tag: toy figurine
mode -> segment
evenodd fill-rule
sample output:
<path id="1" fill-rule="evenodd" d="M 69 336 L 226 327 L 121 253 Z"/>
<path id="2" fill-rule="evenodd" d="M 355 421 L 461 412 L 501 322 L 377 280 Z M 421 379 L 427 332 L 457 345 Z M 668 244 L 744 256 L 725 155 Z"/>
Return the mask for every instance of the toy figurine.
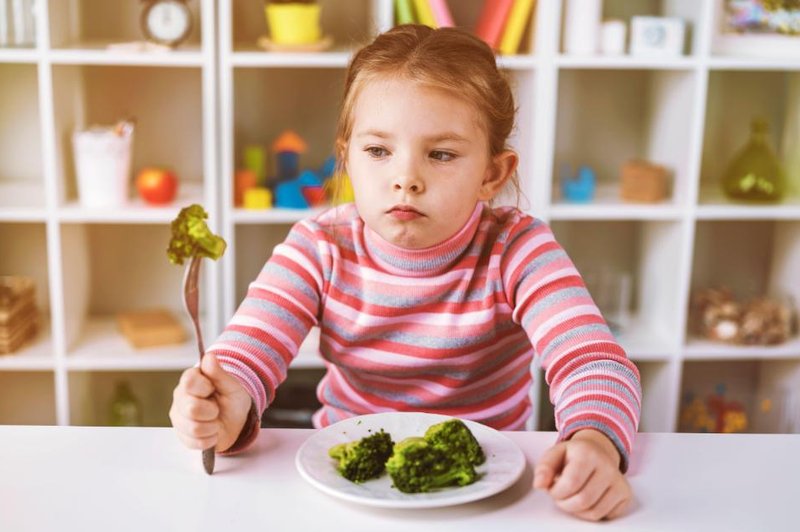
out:
<path id="1" fill-rule="evenodd" d="M 561 184 L 562 196 L 567 202 L 588 203 L 594 198 L 596 186 L 596 177 L 594 172 L 589 166 L 583 165 L 580 168 L 576 177 L 570 177 L 571 169 L 566 165 L 562 170 Z"/>
<path id="2" fill-rule="evenodd" d="M 304 140 L 293 131 L 287 130 L 276 139 L 272 146 L 272 150 L 274 154 L 276 167 L 276 174 L 275 181 L 280 182 L 297 178 L 300 172 L 299 167 L 299 159 L 301 154 L 307 152 L 307 146 Z"/>

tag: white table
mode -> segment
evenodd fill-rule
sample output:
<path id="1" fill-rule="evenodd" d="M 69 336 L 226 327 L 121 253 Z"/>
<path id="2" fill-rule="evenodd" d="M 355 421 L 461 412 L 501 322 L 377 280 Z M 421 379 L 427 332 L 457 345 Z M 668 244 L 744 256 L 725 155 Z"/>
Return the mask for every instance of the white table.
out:
<path id="1" fill-rule="evenodd" d="M 419 510 L 385 510 L 348 503 L 322 493 L 304 481 L 294 467 L 294 454 L 312 430 L 264 429 L 252 449 L 236 457 L 218 457 L 215 475 L 207 476 L 202 469 L 200 453 L 184 449 L 170 428 L 113 428 L 0 426 L 0 531 L 134 531 L 138 532 L 195 531 L 335 531 L 414 532 L 425 530 L 469 532 L 554 531 L 567 530 L 774 531 L 800 531 L 800 435 L 725 435 L 639 434 L 629 476 L 637 501 L 631 512 L 622 519 L 600 525 L 580 521 L 558 511 L 545 493 L 532 490 L 531 467 L 556 436 L 542 431 L 505 433 L 522 448 L 529 464 L 520 481 L 505 492 L 485 500 L 446 508 Z"/>

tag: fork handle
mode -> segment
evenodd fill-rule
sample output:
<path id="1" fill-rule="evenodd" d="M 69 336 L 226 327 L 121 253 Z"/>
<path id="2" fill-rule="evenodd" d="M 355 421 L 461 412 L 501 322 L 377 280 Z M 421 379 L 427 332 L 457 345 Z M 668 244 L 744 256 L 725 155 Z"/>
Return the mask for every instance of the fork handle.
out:
<path id="1" fill-rule="evenodd" d="M 212 447 L 202 451 L 202 460 L 205 472 L 209 475 L 213 473 L 215 462 L 215 451 L 214 447 Z"/>

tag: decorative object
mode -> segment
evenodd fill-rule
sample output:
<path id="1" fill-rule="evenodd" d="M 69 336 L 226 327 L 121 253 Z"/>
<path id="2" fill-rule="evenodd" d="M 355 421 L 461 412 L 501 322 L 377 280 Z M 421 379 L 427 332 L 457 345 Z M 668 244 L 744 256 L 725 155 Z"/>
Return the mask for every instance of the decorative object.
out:
<path id="1" fill-rule="evenodd" d="M 624 21 L 611 19 L 603 22 L 601 26 L 600 51 L 605 55 L 623 55 L 625 52 L 626 37 L 627 29 Z"/>
<path id="2" fill-rule="evenodd" d="M 175 199 L 178 188 L 178 178 L 174 171 L 168 168 L 162 167 L 145 167 L 140 170 L 137 175 L 135 181 L 136 187 L 140 196 L 147 204 L 161 206 L 171 203 Z"/>
<path id="3" fill-rule="evenodd" d="M 256 174 L 253 170 L 246 169 L 242 170 L 236 170 L 234 178 L 234 205 L 237 207 L 241 207 L 245 203 L 244 199 L 246 191 L 258 186 Z"/>
<path id="4" fill-rule="evenodd" d="M 637 56 L 682 56 L 684 46 L 685 24 L 682 19 L 674 17 L 659 17 L 633 16 L 631 23 L 631 33 L 630 54 Z"/>
<path id="5" fill-rule="evenodd" d="M 568 202 L 581 203 L 586 203 L 591 202 L 594 198 L 596 187 L 596 175 L 592 168 L 586 165 L 580 167 L 577 175 L 573 177 L 569 165 L 562 166 L 561 183 L 561 191 L 563 199 Z"/>
<path id="6" fill-rule="evenodd" d="M 577 55 L 591 55 L 597 52 L 599 41 L 599 34 L 602 15 L 602 0 L 567 0 L 564 27 L 564 38 L 563 47 L 565 53 Z"/>
<path id="7" fill-rule="evenodd" d="M 39 314 L 35 301 L 35 284 L 32 278 L 21 276 L 0 276 L 0 355 L 13 353 L 36 335 L 39 322 Z"/>
<path id="8" fill-rule="evenodd" d="M 151 42 L 172 47 L 176 47 L 185 42 L 192 30 L 193 24 L 192 14 L 185 0 L 144 0 L 145 5 L 142 12 L 140 22 L 142 31 L 147 40 Z"/>
<path id="9" fill-rule="evenodd" d="M 680 431 L 711 433 L 737 433 L 747 431 L 749 424 L 746 409 L 740 402 L 726 399 L 726 385 L 721 383 L 716 386 L 716 393 L 709 395 L 704 401 L 691 393 L 685 395 L 680 415 Z"/>
<path id="10" fill-rule="evenodd" d="M 758 297 L 743 302 L 736 299 L 730 289 L 723 287 L 699 290 L 692 294 L 691 309 L 693 332 L 712 340 L 741 345 L 777 345 L 785 342 L 791 337 L 797 334 L 797 308 L 792 298 Z"/>
<path id="11" fill-rule="evenodd" d="M 781 152 L 784 165 L 784 174 L 786 181 L 786 195 L 800 196 L 800 75 L 787 76 L 786 86 L 787 104 L 784 117 L 784 128 L 782 136 L 782 147 Z"/>
<path id="12" fill-rule="evenodd" d="M 739 56 L 793 58 L 800 57 L 800 3 L 796 0 L 714 0 L 714 27 L 715 31 L 712 35 L 712 47 L 715 53 Z"/>
<path id="13" fill-rule="evenodd" d="M 267 22 L 270 33 L 269 39 L 265 37 L 260 41 L 272 47 L 280 47 L 284 50 L 290 50 L 294 47 L 305 47 L 317 45 L 327 40 L 322 37 L 320 22 L 321 8 L 316 2 L 299 0 L 287 1 L 272 0 L 265 7 Z M 307 51 L 309 48 L 300 48 Z"/>
<path id="14" fill-rule="evenodd" d="M 721 181 L 724 193 L 732 200 L 758 203 L 767 202 L 777 202 L 783 199 L 785 191 L 785 180 L 782 168 L 774 152 L 767 141 L 768 125 L 765 119 L 757 118 L 751 122 L 751 133 L 748 143 L 736 154 L 726 169 Z"/>
<path id="15" fill-rule="evenodd" d="M 259 186 L 266 186 L 267 172 L 267 156 L 264 147 L 260 145 L 254 144 L 245 146 L 243 150 L 243 160 L 244 168 L 253 172 L 256 178 L 256 184 Z"/>
<path id="16" fill-rule="evenodd" d="M 109 420 L 110 425 L 120 427 L 143 426 L 142 410 L 140 402 L 133 393 L 128 383 L 123 381 L 116 383 L 110 407 Z"/>
<path id="17" fill-rule="evenodd" d="M 312 206 L 308 200 L 305 193 L 305 188 L 315 188 L 322 191 L 322 182 L 316 174 L 310 170 L 304 170 L 297 178 L 278 183 L 275 187 L 275 205 L 282 208 L 301 209 Z M 313 197 L 319 197 L 319 194 L 312 193 Z"/>
<path id="18" fill-rule="evenodd" d="M 623 200 L 633 202 L 654 203 L 662 201 L 668 197 L 668 170 L 663 166 L 640 160 L 633 159 L 623 165 L 621 173 L 621 180 L 620 195 Z"/>
<path id="19" fill-rule="evenodd" d="M 34 47 L 36 40 L 36 0 L 0 0 L 0 47 Z"/>
<path id="20" fill-rule="evenodd" d="M 243 191 L 243 208 L 250 210 L 262 210 L 271 208 L 273 204 L 273 198 L 272 193 L 269 188 L 256 186 L 254 186 Z"/>
<path id="21" fill-rule="evenodd" d="M 279 182 L 294 179 L 298 176 L 300 171 L 299 166 L 300 156 L 307 151 L 307 145 L 303 139 L 292 130 L 286 130 L 273 143 L 272 148 L 277 174 L 274 180 Z"/>
<path id="22" fill-rule="evenodd" d="M 186 342 L 186 334 L 183 327 L 173 313 L 165 309 L 150 309 L 118 313 L 116 317 L 118 329 L 134 348 L 145 348 Z"/>
<path id="23" fill-rule="evenodd" d="M 83 131 L 75 131 L 72 136 L 79 197 L 83 207 L 123 207 L 128 201 L 130 188 L 131 156 L 134 128 L 133 121 L 121 121 L 113 126 L 95 126 Z"/>

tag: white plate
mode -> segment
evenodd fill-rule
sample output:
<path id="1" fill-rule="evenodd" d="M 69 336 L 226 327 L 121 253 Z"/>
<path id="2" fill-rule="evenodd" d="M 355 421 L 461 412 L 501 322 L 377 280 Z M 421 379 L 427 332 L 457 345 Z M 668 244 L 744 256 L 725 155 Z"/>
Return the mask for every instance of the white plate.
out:
<path id="1" fill-rule="evenodd" d="M 391 479 L 386 473 L 377 479 L 358 484 L 343 478 L 336 470 L 336 463 L 327 453 L 333 445 L 362 438 L 383 429 L 397 442 L 409 436 L 423 436 L 429 426 L 451 418 L 447 416 L 421 413 L 393 412 L 360 416 L 341 421 L 316 432 L 305 441 L 297 452 L 295 462 L 301 476 L 314 486 L 326 493 L 346 500 L 372 506 L 390 508 L 419 508 L 449 506 L 479 500 L 501 492 L 512 485 L 524 471 L 525 459 L 520 449 L 508 438 L 496 430 L 481 424 L 467 420 L 463 420 L 480 444 L 487 458 L 485 463 L 475 469 L 480 475 L 479 481 L 467 486 L 450 488 L 428 493 L 406 494 L 392 487 Z"/>

